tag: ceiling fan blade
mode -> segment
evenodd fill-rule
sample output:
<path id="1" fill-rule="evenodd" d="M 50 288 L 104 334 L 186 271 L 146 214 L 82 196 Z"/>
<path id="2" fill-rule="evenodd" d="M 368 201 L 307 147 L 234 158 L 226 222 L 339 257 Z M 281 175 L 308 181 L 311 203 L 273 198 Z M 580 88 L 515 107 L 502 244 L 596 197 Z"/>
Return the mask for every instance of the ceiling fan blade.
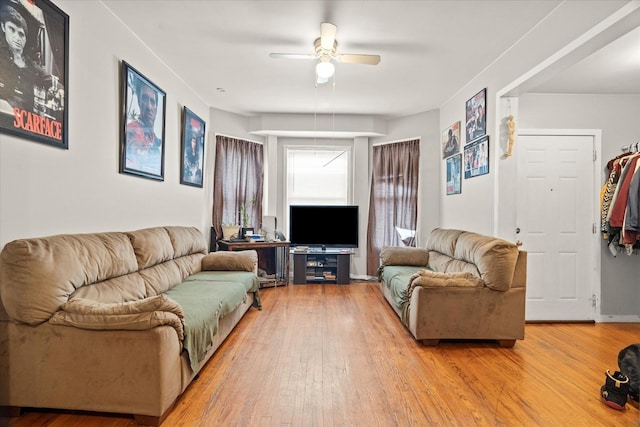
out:
<path id="1" fill-rule="evenodd" d="M 270 53 L 270 57 L 272 58 L 279 59 L 306 59 L 304 60 L 312 59 L 316 59 L 318 55 L 310 54 L 300 54 L 278 53 Z"/>
<path id="2" fill-rule="evenodd" d="M 379 55 L 355 54 L 340 54 L 335 57 L 336 61 L 346 63 L 362 64 L 371 65 L 376 65 L 380 62 L 381 58 Z"/>
<path id="3" fill-rule="evenodd" d="M 320 35 L 321 41 L 321 48 L 324 50 L 329 50 L 333 49 L 334 45 L 337 28 L 335 25 L 327 22 L 323 22 L 325 23 L 321 23 Z"/>

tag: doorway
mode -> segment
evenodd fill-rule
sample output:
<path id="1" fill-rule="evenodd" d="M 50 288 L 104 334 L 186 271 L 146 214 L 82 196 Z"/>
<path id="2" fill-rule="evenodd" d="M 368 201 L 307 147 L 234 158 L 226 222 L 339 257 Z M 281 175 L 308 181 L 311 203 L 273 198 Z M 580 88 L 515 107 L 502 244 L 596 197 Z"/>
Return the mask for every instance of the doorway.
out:
<path id="1" fill-rule="evenodd" d="M 516 212 L 516 230 L 519 240 L 523 242 L 522 249 L 528 252 L 526 321 L 594 321 L 600 294 L 598 228 L 598 198 L 596 158 L 600 148 L 599 131 L 543 130 L 522 130 L 518 136 L 517 164 L 518 174 Z"/>

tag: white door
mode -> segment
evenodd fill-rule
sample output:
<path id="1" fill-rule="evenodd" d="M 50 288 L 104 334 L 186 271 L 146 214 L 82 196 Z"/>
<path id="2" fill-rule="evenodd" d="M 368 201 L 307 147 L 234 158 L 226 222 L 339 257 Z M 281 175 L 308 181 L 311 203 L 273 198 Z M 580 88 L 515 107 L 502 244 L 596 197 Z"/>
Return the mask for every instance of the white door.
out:
<path id="1" fill-rule="evenodd" d="M 528 252 L 526 320 L 593 320 L 592 298 L 595 271 L 594 264 L 594 248 L 597 238 L 594 234 L 595 215 L 593 204 L 597 202 L 594 178 L 594 160 L 595 144 L 593 135 L 518 135 L 518 185 L 516 221 L 519 240 L 523 242 L 523 249 Z"/>

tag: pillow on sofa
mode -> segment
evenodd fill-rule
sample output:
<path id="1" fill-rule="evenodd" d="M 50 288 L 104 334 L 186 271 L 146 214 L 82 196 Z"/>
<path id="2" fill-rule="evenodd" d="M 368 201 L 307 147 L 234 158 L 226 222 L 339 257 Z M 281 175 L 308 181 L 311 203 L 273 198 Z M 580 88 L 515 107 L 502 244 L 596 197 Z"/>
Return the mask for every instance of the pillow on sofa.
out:
<path id="1" fill-rule="evenodd" d="M 209 254 L 202 258 L 202 271 L 247 271 L 249 272 L 256 271 L 257 263 L 257 252 L 254 250 L 247 250 L 243 251 L 225 251 L 209 253 Z"/>
<path id="2" fill-rule="evenodd" d="M 429 252 L 425 249 L 413 247 L 391 247 L 385 246 L 381 249 L 380 258 L 381 265 L 395 265 L 418 266 L 427 266 L 429 257 Z"/>

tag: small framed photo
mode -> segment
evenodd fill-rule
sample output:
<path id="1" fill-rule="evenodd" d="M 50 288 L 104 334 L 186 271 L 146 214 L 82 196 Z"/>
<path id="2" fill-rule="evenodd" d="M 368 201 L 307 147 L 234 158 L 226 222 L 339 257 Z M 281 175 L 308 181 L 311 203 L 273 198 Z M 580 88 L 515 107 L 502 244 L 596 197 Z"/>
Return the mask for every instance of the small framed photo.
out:
<path id="1" fill-rule="evenodd" d="M 183 108 L 182 123 L 181 164 L 181 177 L 180 184 L 195 186 L 202 188 L 203 184 L 204 154 L 205 130 L 205 122 L 190 110 L 186 107 Z"/>
<path id="2" fill-rule="evenodd" d="M 485 136 L 471 143 L 464 147 L 464 175 L 465 179 L 471 178 L 489 173 L 489 136 Z"/>
<path id="3" fill-rule="evenodd" d="M 460 152 L 460 121 L 457 121 L 448 128 L 442 132 L 442 155 L 444 159 L 453 155 Z"/>
<path id="4" fill-rule="evenodd" d="M 48 0 L 0 0 L 1 39 L 0 50 L 2 57 L 0 64 L 0 132 L 64 149 L 68 149 L 68 126 L 69 16 Z"/>
<path id="5" fill-rule="evenodd" d="M 146 178 L 164 181 L 165 122 L 166 96 L 164 91 L 157 86 L 126 62 L 122 61 L 121 91 L 122 101 L 121 137 L 120 150 L 120 173 L 131 174 Z"/>
<path id="6" fill-rule="evenodd" d="M 446 172 L 447 176 L 446 183 L 446 195 L 461 194 L 461 176 L 462 172 L 461 165 L 461 161 L 462 155 L 458 154 L 453 156 L 446 159 Z"/>
<path id="7" fill-rule="evenodd" d="M 466 144 L 482 136 L 486 135 L 486 88 L 484 88 L 466 102 Z"/>

